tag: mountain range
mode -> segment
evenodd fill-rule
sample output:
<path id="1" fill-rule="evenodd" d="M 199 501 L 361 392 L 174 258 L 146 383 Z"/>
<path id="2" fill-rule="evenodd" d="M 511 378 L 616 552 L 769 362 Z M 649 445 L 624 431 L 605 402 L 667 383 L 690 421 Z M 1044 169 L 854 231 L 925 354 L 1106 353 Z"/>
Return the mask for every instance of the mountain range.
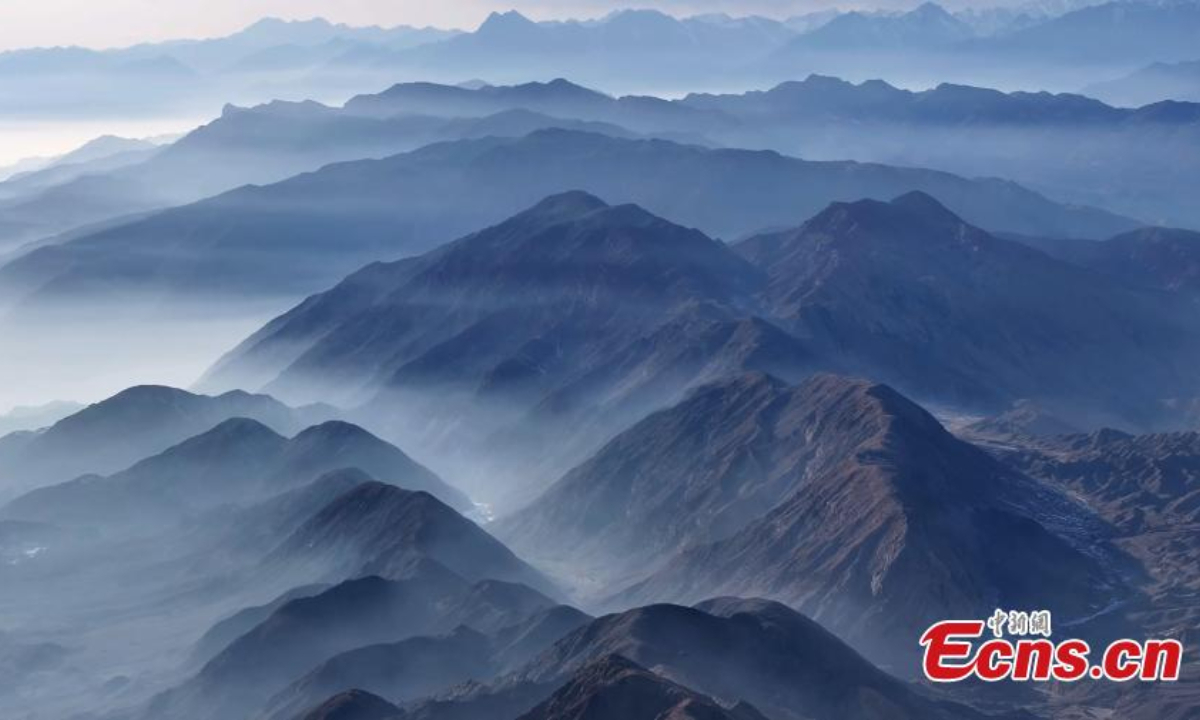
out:
<path id="1" fill-rule="evenodd" d="M 970 226 L 925 194 L 909 194 L 890 202 L 835 203 L 797 229 L 757 236 L 730 247 L 632 206 L 609 206 L 587 193 L 553 196 L 509 220 L 407 261 L 371 265 L 265 325 L 213 368 L 206 386 L 262 387 L 287 398 L 333 397 L 364 406 L 360 412 L 410 445 L 440 447 L 447 462 L 485 460 L 492 467 L 525 457 L 471 490 L 514 506 L 520 496 L 499 477 L 521 478 L 530 491 L 588 456 L 600 442 L 654 409 L 676 402 L 687 388 L 729 373 L 757 370 L 797 379 L 817 368 L 877 376 L 917 395 L 964 407 L 1001 408 L 1020 398 L 1036 397 L 1070 419 L 1100 417 L 1135 425 L 1159 423 L 1168 413 L 1160 399 L 1192 396 L 1188 367 L 1196 349 L 1190 299 L 1123 284 Z M 554 452 L 532 452 L 552 436 Z M 1133 380 L 1123 371 L 1133 363 L 1143 369 Z M 1073 339 L 1067 343 L 1034 341 L 1036 337 Z"/>
<path id="2" fill-rule="evenodd" d="M 1073 239 L 1018 238 L 1019 241 L 1036 247 L 1056 257 L 1114 278 L 1130 286 L 1149 288 L 1194 297 L 1200 292 L 1200 233 L 1184 230 L 1164 228 L 1147 228 L 1119 235 L 1102 242 Z"/>
<path id="3" fill-rule="evenodd" d="M 330 418 L 335 411 L 327 406 L 291 408 L 268 396 L 232 391 L 216 396 L 199 395 L 184 390 L 162 386 L 135 386 L 94 404 L 66 413 L 64 417 L 44 427 L 0 437 L 0 477 L 4 482 L 0 495 L 10 495 L 21 490 L 63 482 L 88 473 L 109 474 L 125 468 L 142 459 L 159 453 L 228 419 L 241 417 L 254 419 L 281 433 L 293 434 L 311 423 Z"/>
<path id="4" fill-rule="evenodd" d="M 1142 105 L 1166 98 L 1191 102 L 1200 102 L 1200 60 L 1175 62 L 1156 62 L 1122 77 L 1092 84 L 1083 89 L 1084 93 L 1111 103 L 1129 106 Z"/>
<path id="5" fill-rule="evenodd" d="M 11 114 L 26 117 L 75 117 L 82 106 L 110 115 L 189 116 L 225 101 L 257 103 L 272 97 L 328 99 L 364 91 L 399 75 L 453 83 L 480 77 L 497 84 L 545 77 L 545 61 L 586 83 L 625 93 L 755 85 L 792 77 L 799 68 L 859 78 L 886 66 L 898 83 L 922 85 L 931 79 L 1005 86 L 1022 84 L 1022 71 L 1034 70 L 1057 88 L 1075 87 L 1154 63 L 1195 60 L 1190 43 L 1198 22 L 1192 3 L 1121 1 L 1098 4 L 1030 4 L 986 14 L 972 8 L 954 14 L 931 2 L 903 12 L 819 12 L 784 20 L 711 14 L 679 18 L 653 10 L 627 9 L 589 20 L 536 22 L 514 11 L 493 13 L 472 31 L 406 27 L 350 27 L 320 19 L 289 21 L 267 18 L 226 37 L 147 43 L 108 51 L 68 47 L 22 49 L 0 53 L 4 96 L 23 99 L 4 106 Z M 1131 43 L 1118 27 L 1140 40 Z"/>
<path id="6" fill-rule="evenodd" d="M 719 718 L 855 718 L 985 718 L 964 706 L 932 700 L 884 673 L 806 617 L 777 603 L 725 598 L 705 602 L 693 608 L 659 604 L 601 617 L 563 637 L 526 665 L 487 684 L 467 684 L 438 698 L 413 705 L 402 717 L 427 719 L 475 717 L 486 707 L 497 717 L 562 718 L 608 717 L 619 708 L 636 718 L 651 703 L 700 711 L 699 704 Z"/>
<path id="7" fill-rule="evenodd" d="M 874 79 L 856 84 L 828 76 L 810 75 L 804 80 L 790 79 L 764 90 L 722 94 L 692 93 L 673 101 L 634 95 L 611 97 L 562 80 L 513 86 L 467 88 L 421 83 L 401 83 L 383 92 L 350 99 L 345 111 L 383 117 L 403 112 L 475 117 L 520 108 L 565 118 L 605 122 L 661 137 L 682 137 L 729 147 L 770 149 L 808 159 L 846 159 L 939 169 L 969 176 L 997 176 L 1015 180 L 1060 200 L 1095 205 L 1153 222 L 1196 226 L 1197 220 L 1176 179 L 1194 169 L 1195 123 L 1200 114 L 1193 102 L 1156 102 L 1135 108 L 1117 108 L 1080 95 L 1042 92 L 1002 92 L 978 86 L 940 82 L 928 90 L 910 91 Z"/>
<path id="8" fill-rule="evenodd" d="M 726 237 L 799 221 L 832 200 L 891 196 L 915 189 L 933 193 L 970 219 L 986 227 L 1032 235 L 1103 236 L 1135 228 L 1136 223 L 1101 211 L 1058 205 L 1037 194 L 1001 181 L 964 179 L 942 173 L 853 163 L 803 161 L 765 152 L 705 149 L 658 140 L 632 140 L 551 128 L 516 139 L 491 138 L 442 143 L 385 159 L 340 163 L 272 185 L 245 188 L 34 250 L 0 268 L 0 280 L 20 303 L 36 307 L 103 292 L 108 299 L 200 299 L 219 294 L 227 304 L 243 297 L 293 297 L 312 292 L 371 260 L 400 257 L 429 248 L 507 216 L 554 192 L 581 188 L 620 201 L 634 201 L 675 220 Z M 467 205 L 450 199 L 468 196 L 476 199 Z"/>
<path id="9" fill-rule="evenodd" d="M 65 524 L 95 525 L 117 533 L 160 528 L 192 513 L 232 502 L 245 502 L 306 484 L 329 470 L 358 466 L 375 477 L 412 489 L 430 491 L 461 509 L 470 508 L 470 501 L 424 467 L 416 463 L 398 449 L 350 423 L 332 421 L 305 429 L 289 439 L 253 419 L 235 417 L 224 421 L 206 431 L 108 476 L 92 474 L 25 493 L 2 508 L 4 516 L 29 520 L 36 519 Z"/>
<path id="10" fill-rule="evenodd" d="M 1200 17 L 1198 0 L 1026 0 L 1003 7 L 820 10 L 790 19 L 618 9 L 594 20 L 534 20 L 516 11 L 493 13 L 476 29 L 350 27 L 323 21 L 265 20 L 230 36 L 99 50 L 69 47 L 0 51 L 0 112 L 34 137 L 121 125 L 195 130 L 141 139 L 104 135 L 70 152 L 0 169 L 0 529 L 0 718 L 43 720 L 1197 720 L 1200 668 L 1187 662 L 1172 683 L 930 683 L 918 640 L 935 621 L 991 618 L 998 609 L 1052 612 L 1053 639 L 1081 638 L 1095 651 L 1120 638 L 1200 639 L 1200 211 L 1191 197 L 1200 181 L 1200 104 L 1185 99 Z"/>
<path id="11" fill-rule="evenodd" d="M 655 599 L 692 602 L 714 593 L 777 598 L 803 610 L 878 661 L 904 666 L 902 658 L 915 652 L 910 640 L 939 617 L 983 617 L 993 605 L 1020 607 L 1037 600 L 1065 618 L 1088 616 L 1106 605 L 1117 591 L 1115 549 L 1104 562 L 1089 554 L 1103 553 L 1106 525 L 1083 506 L 1011 470 L 945 431 L 932 416 L 888 387 L 821 374 L 793 388 L 763 375 L 748 375 L 701 388 L 681 404 L 647 418 L 610 442 L 597 456 L 565 476 L 533 504 L 500 524 L 499 534 L 531 558 L 545 555 L 551 568 L 583 562 L 583 577 L 595 577 L 601 589 L 649 575 L 615 600 L 636 605 Z M 690 458 L 690 463 L 672 468 L 671 457 Z"/>
<path id="12" fill-rule="evenodd" d="M 997 176 L 1015 180 L 1058 199 L 1103 207 L 1151 222 L 1197 226 L 1180 181 L 1194 166 L 1196 105 L 1191 103 L 1157 103 L 1134 109 L 1117 108 L 1077 95 L 999 91 L 946 83 L 915 93 L 874 79 L 857 85 L 829 77 L 811 77 L 737 95 L 693 93 L 672 102 L 652 96 L 613 97 L 563 80 L 507 86 L 447 86 L 427 82 L 398 84 L 378 94 L 354 96 L 340 108 L 309 102 L 275 102 L 249 108 L 228 107 L 220 117 L 167 146 L 120 152 L 87 162 L 71 162 L 0 183 L 4 211 L 3 242 L 11 247 L 32 239 L 55 245 L 105 228 L 91 223 L 129 224 L 119 218 L 196 200 L 249 183 L 271 183 L 332 162 L 383 157 L 436 142 L 489 136 L 518 137 L 546 127 L 587 130 L 621 138 L 645 135 L 704 145 L 770 149 L 810 159 L 852 160 L 934 168 L 970 176 Z M 1042 233 L 1078 234 L 1083 227 L 1041 227 Z M 993 224 L 991 230 L 1019 229 Z"/>
<path id="13" fill-rule="evenodd" d="M 188 681 L 152 699 L 144 711 L 144 718 L 183 713 L 194 718 L 221 717 L 231 713 L 251 714 L 295 680 L 328 659 L 358 647 L 451 631 L 467 621 L 478 631 L 493 632 L 522 621 L 555 603 L 526 587 L 486 581 L 473 585 L 431 560 L 418 567 L 408 579 L 386 580 L 371 576 L 346 581 L 314 596 L 290 600 L 273 611 L 266 619 L 228 645 Z M 459 664 L 470 660 L 471 651 L 457 657 Z"/>

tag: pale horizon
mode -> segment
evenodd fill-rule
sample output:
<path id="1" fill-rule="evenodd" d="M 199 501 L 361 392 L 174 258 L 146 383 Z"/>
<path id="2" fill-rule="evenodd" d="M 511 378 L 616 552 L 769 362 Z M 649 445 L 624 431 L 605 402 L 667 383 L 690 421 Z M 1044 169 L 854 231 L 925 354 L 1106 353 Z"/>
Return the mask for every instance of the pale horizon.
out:
<path id="1" fill-rule="evenodd" d="M 200 5 L 176 1 L 122 0 L 101 5 L 73 0 L 17 0 L 5 8 L 0 29 L 0 51 L 53 47 L 83 47 L 93 49 L 110 49 L 175 40 L 206 39 L 232 34 L 266 18 L 300 21 L 318 18 L 352 26 L 407 26 L 473 30 L 493 12 L 515 10 L 535 20 L 592 19 L 620 9 L 653 9 L 679 16 L 721 12 L 736 17 L 753 15 L 784 18 L 835 8 L 843 10 L 866 9 L 901 10 L 919 6 L 924 0 L 880 0 L 873 2 L 826 0 L 644 0 L 630 3 L 608 0 L 585 0 L 517 2 L 470 0 L 435 5 L 411 0 L 348 0 L 335 10 L 319 0 L 216 0 Z M 955 0 L 939 3 L 950 9 L 999 6 L 1015 3 Z M 117 24 L 110 20 L 117 15 L 125 22 Z"/>

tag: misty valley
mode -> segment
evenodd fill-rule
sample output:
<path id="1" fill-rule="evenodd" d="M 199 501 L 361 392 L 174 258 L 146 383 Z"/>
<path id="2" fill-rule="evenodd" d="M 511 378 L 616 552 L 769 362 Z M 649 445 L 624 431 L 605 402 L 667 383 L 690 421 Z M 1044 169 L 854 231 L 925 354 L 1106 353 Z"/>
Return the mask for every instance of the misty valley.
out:
<path id="1" fill-rule="evenodd" d="M 779 2 L 768 15 L 707 13 L 721 3 L 613 10 L 587 19 L 498 8 L 471 29 L 346 24 L 337 20 L 260 18 L 231 34 L 116 46 L 0 48 L 0 128 L 129 127 L 44 154 L 0 149 L 0 718 L 15 720 L 1200 720 L 1200 43 L 1197 0 L 1066 1 L 855 8 Z M 931 674 L 929 631 L 941 623 L 1016 616 L 973 641 L 1047 637 L 1045 657 L 971 669 L 953 683 Z M 1173 661 L 1102 653 L 1127 641 L 1180 650 Z M 1075 678 L 1059 674 L 1065 641 L 1091 649 Z M 205 120 L 177 135 L 134 133 L 184 115 Z M 1141 679 L 1117 677 L 1142 659 Z"/>

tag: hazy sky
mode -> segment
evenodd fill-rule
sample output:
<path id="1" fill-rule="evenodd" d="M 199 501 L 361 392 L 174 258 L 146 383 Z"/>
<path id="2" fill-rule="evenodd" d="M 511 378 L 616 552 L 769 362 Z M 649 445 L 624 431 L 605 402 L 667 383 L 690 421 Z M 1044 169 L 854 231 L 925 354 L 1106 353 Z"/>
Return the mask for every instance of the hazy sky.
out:
<path id="1" fill-rule="evenodd" d="M 919 0 L 639 0 L 479 0 L 0 0 L 0 49 L 35 46 L 70 45 L 114 47 L 150 40 L 214 36 L 228 33 L 267 15 L 299 20 L 317 16 L 351 24 L 407 24 L 473 28 L 493 10 L 516 9 L 537 19 L 598 16 L 618 7 L 654 7 L 676 14 L 723 11 L 733 15 L 759 14 L 785 16 L 836 6 L 846 8 L 861 6 L 905 8 L 919 4 Z M 946 3 L 953 6 L 970 0 Z"/>

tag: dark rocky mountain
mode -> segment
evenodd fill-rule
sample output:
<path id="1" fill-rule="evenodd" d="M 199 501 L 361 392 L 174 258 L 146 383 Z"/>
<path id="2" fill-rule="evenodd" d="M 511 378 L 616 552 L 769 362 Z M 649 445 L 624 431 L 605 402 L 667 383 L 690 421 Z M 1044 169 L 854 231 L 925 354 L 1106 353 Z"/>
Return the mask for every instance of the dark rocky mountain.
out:
<path id="1" fill-rule="evenodd" d="M 1200 615 L 1196 601 L 1200 591 L 1200 533 L 1196 532 L 1200 524 L 1200 433 L 1180 432 L 1134 436 L 1109 429 L 1088 433 L 1036 438 L 1021 437 L 988 446 L 1005 462 L 1045 482 L 1058 486 L 1082 499 L 1114 527 L 1114 543 L 1138 562 L 1139 572 L 1134 575 L 1139 592 L 1123 611 L 1149 636 L 1177 638 L 1186 645 L 1200 636 Z M 1112 703 L 1118 712 L 1133 718 L 1186 717 L 1196 706 L 1195 699 L 1200 691 L 1200 677 L 1186 671 L 1180 681 L 1149 690 L 1129 688 Z"/>
<path id="2" fill-rule="evenodd" d="M 741 702 L 731 708 L 725 708 L 708 698 L 659 676 L 618 655 L 611 655 L 582 668 L 567 683 L 541 704 L 521 716 L 519 720 L 599 720 L 618 717 L 630 720 L 766 720 L 751 706 Z"/>
<path id="3" fill-rule="evenodd" d="M 283 370 L 270 385 L 287 393 L 306 393 L 317 387 L 345 396 L 374 397 L 367 410 L 411 442 L 435 442 L 464 457 L 474 444 L 498 462 L 525 446 L 546 447 L 545 431 L 588 428 L 572 437 L 600 437 L 677 394 L 688 384 L 729 370 L 756 369 L 796 373 L 809 359 L 797 344 L 769 323 L 747 316 L 761 274 L 723 245 L 696 231 L 674 225 L 631 205 L 613 207 L 581 192 L 552 197 L 507 221 L 415 259 L 369 267 L 271 323 L 228 356 L 213 372 L 208 383 L 258 383 Z M 495 482 L 479 490 L 497 498 L 501 486 Z M 577 451 L 565 441 L 558 455 Z"/>
<path id="4" fill-rule="evenodd" d="M 464 578 L 474 581 L 490 578 L 522 583 L 551 593 L 555 592 L 549 582 L 481 528 L 426 492 L 415 492 L 378 482 L 365 482 L 339 496 L 298 527 L 272 555 L 268 562 L 313 568 L 311 576 L 377 575 L 384 577 L 404 577 L 425 561 L 434 560 Z"/>
<path id="5" fill-rule="evenodd" d="M 1191 396 L 1190 367 L 1198 356 L 1196 325 L 1189 304 L 1155 293 L 1120 287 L 1020 244 L 996 238 L 964 222 L 925 194 L 913 193 L 888 202 L 835 203 L 797 229 L 754 237 L 736 246 L 739 251 L 767 273 L 766 314 L 803 341 L 812 352 L 854 372 L 897 384 L 915 396 L 1002 407 L 1023 397 L 1041 401 L 1069 421 L 1075 416 L 1114 412 L 1134 422 L 1140 416 L 1147 422 L 1160 411 L 1154 398 Z"/>
<path id="6" fill-rule="evenodd" d="M 571 606 L 559 605 L 530 615 L 526 620 L 500 630 L 492 636 L 492 661 L 494 669 L 501 671 L 511 671 L 520 667 L 564 636 L 594 619 L 590 616 Z"/>
<path id="7" fill-rule="evenodd" d="M 553 566 L 561 564 L 579 568 L 579 575 L 614 578 L 644 575 L 688 546 L 725 538 L 768 512 L 839 458 L 854 438 L 832 437 L 826 416 L 819 411 L 821 384 L 807 383 L 796 387 L 757 373 L 699 388 L 677 405 L 649 416 L 607 443 L 598 453 L 566 474 L 530 506 L 500 521 L 496 531 L 523 554 Z"/>
<path id="8" fill-rule="evenodd" d="M 214 624 L 194 645 L 189 662 L 195 665 L 202 666 L 238 638 L 258 626 L 284 605 L 294 600 L 314 596 L 328 589 L 327 584 L 314 584 L 295 587 L 280 595 L 266 604 L 242 609 Z"/>
<path id="9" fill-rule="evenodd" d="M 1077 433 L 1079 430 L 1030 400 L 1019 400 L 1008 410 L 997 415 L 972 422 L 959 429 L 957 433 L 972 441 L 996 441 L 1003 442 L 1014 437 L 1034 437 L 1060 435 Z"/>
<path id="10" fill-rule="evenodd" d="M 750 703 L 767 717 L 783 720 L 804 718 L 862 720 L 873 718 L 978 718 L 982 716 L 965 707 L 931 701 L 881 671 L 811 620 L 777 603 L 758 600 L 723 599 L 692 608 L 670 605 L 653 605 L 602 617 L 566 636 L 521 669 L 486 685 L 466 686 L 439 699 L 416 705 L 406 718 L 474 718 L 485 708 L 497 707 L 496 716 L 520 716 L 546 702 L 561 707 L 594 664 L 615 655 L 650 669 L 666 683 L 679 684 L 728 707 Z M 565 684 L 568 690 L 556 695 Z"/>
<path id="11" fill-rule="evenodd" d="M 486 456 L 490 482 L 471 486 L 483 499 L 513 507 L 523 496 L 590 455 L 603 440 L 653 410 L 678 401 L 684 389 L 729 374 L 755 369 L 795 380 L 817 367 L 873 375 L 923 397 L 993 411 L 1032 397 L 1068 420 L 1098 416 L 1127 424 L 1157 423 L 1164 410 L 1155 398 L 1191 396 L 1198 335 L 1191 306 L 1160 293 L 1106 283 L 1097 275 L 970 226 L 925 194 L 909 194 L 891 202 L 836 203 L 797 229 L 753 237 L 731 249 L 632 206 L 611 206 L 580 192 L 550 198 L 507 221 L 413 259 L 371 265 L 267 324 L 224 358 L 209 374 L 204 385 L 262 387 L 289 398 L 330 397 L 367 404 L 362 411 L 408 445 L 443 448 L 450 461 Z"/>
<path id="12" fill-rule="evenodd" d="M 351 690 L 336 695 L 316 706 L 296 716 L 296 720 L 388 720 L 399 716 L 402 712 L 399 708 L 377 696 L 361 690 Z"/>
<path id="13" fill-rule="evenodd" d="M 460 627 L 449 635 L 434 637 L 416 637 L 389 644 L 370 645 L 333 656 L 299 679 L 269 701 L 264 716 L 279 720 L 288 720 L 302 714 L 303 710 L 352 687 L 401 703 L 430 695 L 449 687 L 472 680 L 485 680 L 495 672 L 490 661 L 491 648 L 489 638 L 467 627 Z"/>
<path id="14" fill-rule="evenodd" d="M 203 516 L 198 523 L 198 534 L 213 544 L 222 546 L 222 552 L 236 552 L 243 549 L 260 557 L 264 547 L 275 547 L 321 510 L 358 486 L 378 481 L 361 469 L 351 467 L 333 470 L 325 473 L 306 485 L 282 492 L 258 503 L 235 508 L 219 507 Z"/>
<path id="15" fill-rule="evenodd" d="M 104 291 L 106 299 L 212 297 L 213 302 L 250 297 L 293 297 L 318 290 L 367 262 L 420 252 L 513 214 L 548 195 L 576 188 L 598 193 L 616 202 L 636 202 L 669 218 L 717 235 L 736 236 L 766 227 L 794 224 L 833 200 L 894 196 L 913 189 L 931 192 L 983 227 L 1035 235 L 1106 236 L 1136 227 L 1137 223 L 1097 210 L 1063 206 L 1013 184 L 995 180 L 969 180 L 938 172 L 841 162 L 808 162 L 765 152 L 705 149 L 656 140 L 631 140 L 551 128 L 517 139 L 484 139 L 443 143 L 386 159 L 341 163 L 270 186 L 242 188 L 215 198 L 110 227 L 31 252 L 3 266 L 0 281 L 17 292 L 26 309 Z M 468 206 L 456 199 L 474 197 Z"/>
<path id="16" fill-rule="evenodd" d="M 256 626 L 231 643 L 185 683 L 156 697 L 144 710 L 143 717 L 182 716 L 199 719 L 255 714 L 263 704 L 298 678 L 334 656 L 356 648 L 447 632 L 465 623 L 481 632 L 492 632 L 519 622 L 555 604 L 535 591 L 521 586 L 485 581 L 474 586 L 433 561 L 425 561 L 405 580 L 387 580 L 372 576 L 343 582 L 317 595 L 287 601 Z"/>
<path id="17" fill-rule="evenodd" d="M 1022 238 L 1021 240 L 1058 258 L 1115 278 L 1128 285 L 1180 293 L 1194 297 L 1200 296 L 1200 233 L 1187 230 L 1166 228 L 1146 228 L 1116 236 L 1101 242 L 1068 239 Z"/>
<path id="18" fill-rule="evenodd" d="M 1195 525 L 1200 519 L 1200 432 L 1186 432 L 1134 435 L 1108 429 L 1086 434 L 1067 434 L 1026 440 L 1023 444 L 1027 449 L 1001 455 L 1007 461 L 1034 476 L 1052 481 L 1087 499 L 1090 505 L 1125 532 L 1142 532 L 1170 526 Z"/>
<path id="19" fill-rule="evenodd" d="M 883 663 L 900 663 L 917 651 L 912 639 L 940 617 L 985 617 L 994 607 L 1046 606 L 1063 619 L 1089 616 L 1123 595 L 1118 581 L 1119 554 L 1106 544 L 1107 526 L 1079 503 L 995 461 L 988 454 L 950 435 L 930 414 L 886 386 L 832 376 L 816 376 L 798 389 L 806 407 L 796 413 L 810 429 L 798 457 L 812 459 L 790 497 L 728 538 L 691 548 L 663 563 L 662 569 L 621 597 L 624 602 L 673 599 L 690 602 L 716 593 L 768 596 L 794 605 Z M 722 391 L 733 396 L 769 382 L 763 377 L 729 381 Z"/>
<path id="20" fill-rule="evenodd" d="M 159 453 L 230 418 L 241 417 L 254 419 L 281 433 L 294 433 L 310 422 L 329 418 L 332 408 L 315 407 L 292 409 L 268 396 L 232 391 L 216 396 L 199 395 L 175 388 L 159 386 L 136 386 L 75 412 L 36 433 L 23 436 L 21 442 L 0 452 L 0 495 L 65 481 L 86 473 L 108 474 L 124 468 L 145 457 Z"/>
<path id="21" fill-rule="evenodd" d="M 400 704 L 433 695 L 453 686 L 482 682 L 520 667 L 564 636 L 591 621 L 591 617 L 572 607 L 560 605 L 533 612 L 525 620 L 486 635 L 463 625 L 445 636 L 412 638 L 394 643 L 371 645 L 335 655 L 272 698 L 264 715 L 282 720 L 293 717 L 298 708 L 318 704 L 320 699 L 353 688 L 373 692 Z"/>
<path id="22" fill-rule="evenodd" d="M 610 207 L 591 195 L 576 192 L 553 196 L 505 222 L 415 259 L 369 266 L 326 294 L 309 299 L 298 309 L 273 321 L 224 360 L 210 379 L 214 382 L 263 356 L 291 349 L 293 357 L 270 363 L 285 373 L 273 384 L 302 386 L 317 380 L 306 368 L 323 373 L 335 363 L 342 375 L 355 384 L 373 376 L 384 382 L 460 371 L 472 372 L 475 384 L 483 386 L 524 379 L 518 362 L 524 354 L 537 363 L 539 350 L 522 337 L 496 338 L 513 347 L 498 349 L 507 355 L 490 361 L 495 364 L 511 357 L 512 367 L 488 366 L 488 358 L 470 358 L 475 367 L 449 367 L 441 357 L 454 348 L 441 346 L 462 333 L 461 343 L 486 341 L 489 323 L 520 327 L 514 320 L 538 323 L 542 335 L 570 314 L 618 313 L 617 303 L 631 306 L 618 317 L 646 328 L 658 321 L 654 313 L 634 308 L 634 299 L 660 312 L 688 299 L 728 305 L 745 297 L 757 280 L 754 268 L 699 232 L 679 227 L 632 206 Z M 388 336 L 372 331 L 366 338 L 352 338 L 361 324 L 385 313 L 395 314 L 402 323 Z M 407 308 L 422 310 L 422 316 L 401 321 Z M 422 362 L 420 352 L 441 351 Z M 407 346 L 409 358 L 394 357 Z M 531 304 L 547 318 L 525 309 Z"/>
<path id="23" fill-rule="evenodd" d="M 89 475 L 27 493 L 3 507 L 4 516 L 19 519 L 53 519 L 57 522 L 100 526 L 110 533 L 160 528 L 188 515 L 228 503 L 247 503 L 306 483 L 334 468 L 361 467 L 375 477 L 410 488 L 431 491 L 463 510 L 471 506 L 465 497 L 395 447 L 348 423 L 333 421 L 306 429 L 289 440 L 253 419 L 232 418 L 203 433 L 109 476 Z"/>

